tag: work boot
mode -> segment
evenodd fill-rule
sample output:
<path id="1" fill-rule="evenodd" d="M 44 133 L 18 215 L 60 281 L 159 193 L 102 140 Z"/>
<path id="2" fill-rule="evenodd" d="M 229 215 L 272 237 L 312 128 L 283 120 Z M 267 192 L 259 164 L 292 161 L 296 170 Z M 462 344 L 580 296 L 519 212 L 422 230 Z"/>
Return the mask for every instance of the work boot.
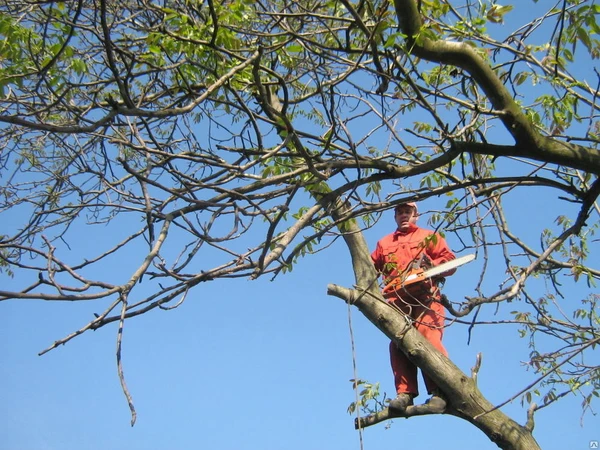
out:
<path id="1" fill-rule="evenodd" d="M 438 413 L 440 414 L 444 412 L 446 408 L 446 401 L 441 397 L 435 394 L 429 399 L 428 399 L 425 405 L 428 411 L 432 413 Z"/>
<path id="2" fill-rule="evenodd" d="M 413 395 L 406 393 L 399 393 L 395 399 L 391 400 L 389 404 L 389 408 L 395 411 L 404 412 L 408 406 L 413 405 Z"/>

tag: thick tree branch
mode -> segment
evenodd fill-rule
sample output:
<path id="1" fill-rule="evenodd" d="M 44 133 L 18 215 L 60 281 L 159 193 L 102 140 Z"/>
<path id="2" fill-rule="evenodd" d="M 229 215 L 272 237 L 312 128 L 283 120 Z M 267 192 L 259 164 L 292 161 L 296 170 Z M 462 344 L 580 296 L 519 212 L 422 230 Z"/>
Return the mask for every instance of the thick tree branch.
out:
<path id="1" fill-rule="evenodd" d="M 535 160 L 552 162 L 574 168 L 583 168 L 596 174 L 600 173 L 600 164 L 597 150 L 557 140 L 541 135 L 535 128 L 522 109 L 514 100 L 512 95 L 487 61 L 477 53 L 476 49 L 466 43 L 441 40 L 431 40 L 420 33 L 423 26 L 423 22 L 419 13 L 416 0 L 395 0 L 396 12 L 401 30 L 407 35 L 407 48 L 411 54 L 433 62 L 456 66 L 468 72 L 485 93 L 494 109 L 501 112 L 500 118 L 517 143 L 511 148 L 509 156 L 518 156 Z M 593 160 L 594 166 L 584 165 Z M 496 152 L 502 147 L 495 147 Z"/>
<path id="2" fill-rule="evenodd" d="M 407 407 L 405 413 L 399 413 L 389 409 L 388 407 L 378 412 L 360 418 L 355 420 L 355 429 L 365 428 L 387 420 L 390 420 L 396 418 L 408 418 L 418 416 L 431 415 L 440 413 L 431 412 L 425 405 L 412 405 Z M 447 411 L 441 414 L 452 414 Z"/>
<path id="3" fill-rule="evenodd" d="M 554 141 L 550 140 L 546 142 L 552 143 L 550 151 L 544 151 L 544 148 L 538 150 L 526 145 L 498 145 L 486 143 L 472 142 L 454 142 L 453 146 L 457 150 L 463 153 L 479 154 L 497 157 L 518 157 L 530 159 L 545 163 L 551 163 L 589 172 L 600 176 L 600 152 L 586 147 L 564 143 L 560 141 Z"/>

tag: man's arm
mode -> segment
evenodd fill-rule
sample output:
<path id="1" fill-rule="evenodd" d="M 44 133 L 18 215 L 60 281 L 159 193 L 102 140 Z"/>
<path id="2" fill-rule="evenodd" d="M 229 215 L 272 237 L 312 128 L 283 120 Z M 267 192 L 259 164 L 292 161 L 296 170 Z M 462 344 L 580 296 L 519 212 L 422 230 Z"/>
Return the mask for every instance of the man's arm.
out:
<path id="1" fill-rule="evenodd" d="M 379 242 L 378 242 L 375 250 L 372 252 L 371 257 L 374 265 L 377 271 L 380 273 L 383 271 L 384 262 L 384 258 L 382 248 Z"/>

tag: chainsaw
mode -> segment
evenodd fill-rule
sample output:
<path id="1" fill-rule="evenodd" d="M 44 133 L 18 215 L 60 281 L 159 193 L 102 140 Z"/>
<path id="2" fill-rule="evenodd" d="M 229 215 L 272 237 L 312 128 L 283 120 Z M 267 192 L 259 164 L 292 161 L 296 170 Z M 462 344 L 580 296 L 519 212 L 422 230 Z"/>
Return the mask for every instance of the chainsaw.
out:
<path id="1" fill-rule="evenodd" d="M 451 270 L 470 262 L 475 259 L 475 254 L 469 254 L 427 269 L 421 267 L 411 268 L 403 275 L 396 277 L 383 288 L 383 293 L 386 294 L 405 289 L 409 286 L 416 284 L 440 275 Z"/>

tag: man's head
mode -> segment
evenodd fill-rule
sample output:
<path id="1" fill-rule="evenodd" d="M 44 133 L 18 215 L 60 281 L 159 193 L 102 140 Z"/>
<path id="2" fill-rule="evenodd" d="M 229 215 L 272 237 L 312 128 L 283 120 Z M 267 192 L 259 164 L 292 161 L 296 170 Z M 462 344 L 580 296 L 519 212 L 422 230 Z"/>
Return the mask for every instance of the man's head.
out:
<path id="1" fill-rule="evenodd" d="M 395 219 L 399 231 L 408 231 L 408 230 L 412 224 L 415 224 L 418 216 L 417 204 L 413 202 L 408 202 L 397 205 L 395 209 Z"/>

